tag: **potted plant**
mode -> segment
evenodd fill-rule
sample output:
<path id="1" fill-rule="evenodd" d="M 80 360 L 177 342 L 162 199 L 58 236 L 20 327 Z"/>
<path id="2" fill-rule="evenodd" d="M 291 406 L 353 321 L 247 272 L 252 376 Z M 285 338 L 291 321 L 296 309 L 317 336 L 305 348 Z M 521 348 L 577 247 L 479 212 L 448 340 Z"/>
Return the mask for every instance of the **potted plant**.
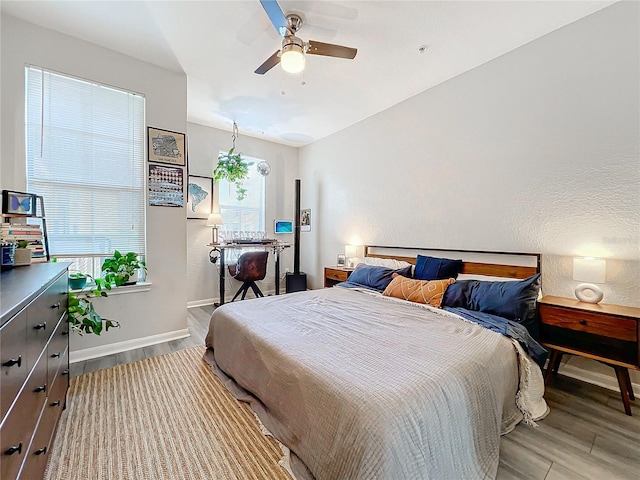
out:
<path id="1" fill-rule="evenodd" d="M 103 276 L 105 282 L 118 286 L 137 283 L 139 271 L 142 268 L 146 273 L 147 269 L 145 262 L 140 260 L 135 252 L 128 252 L 124 254 L 116 250 L 112 256 L 104 260 L 102 267 Z"/>
<path id="2" fill-rule="evenodd" d="M 85 288 L 87 281 L 88 274 L 86 274 L 79 272 L 69 273 L 69 286 L 70 290 L 81 290 Z"/>
<path id="3" fill-rule="evenodd" d="M 31 249 L 27 248 L 29 243 L 29 242 L 25 240 L 21 240 L 16 242 L 16 247 L 14 253 L 14 265 L 16 266 L 27 265 L 31 265 L 32 261 Z"/>
<path id="4" fill-rule="evenodd" d="M 96 311 L 91 298 L 96 297 L 107 297 L 108 295 L 103 289 L 111 290 L 111 284 L 99 278 L 94 280 L 94 285 L 90 288 L 84 287 L 78 291 L 70 291 L 68 299 L 68 319 L 71 329 L 82 335 L 86 333 L 100 335 L 103 329 L 107 331 L 111 328 L 120 326 L 118 322 L 108 319 L 103 318 Z M 77 273 L 71 275 L 83 276 L 86 285 L 87 278 L 92 278 L 89 274 Z"/>
<path id="5" fill-rule="evenodd" d="M 243 187 L 243 181 L 247 176 L 249 171 L 248 168 L 254 162 L 245 162 L 242 158 L 240 153 L 234 153 L 235 147 L 233 147 L 227 153 L 221 152 L 218 157 L 218 163 L 213 173 L 215 182 L 225 179 L 236 186 L 236 192 L 238 201 L 242 201 L 246 196 L 247 191 Z"/>

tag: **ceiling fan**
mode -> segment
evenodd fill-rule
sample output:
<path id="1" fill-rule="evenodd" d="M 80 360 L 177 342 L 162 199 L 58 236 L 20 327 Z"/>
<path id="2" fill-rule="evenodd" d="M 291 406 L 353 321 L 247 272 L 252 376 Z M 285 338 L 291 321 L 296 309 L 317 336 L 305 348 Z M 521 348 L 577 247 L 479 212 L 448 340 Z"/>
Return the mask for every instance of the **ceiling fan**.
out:
<path id="1" fill-rule="evenodd" d="M 295 35 L 302 26 L 303 20 L 298 14 L 292 13 L 285 15 L 276 0 L 260 0 L 261 4 L 279 35 L 283 36 L 282 47 L 273 54 L 261 65 L 255 70 L 256 74 L 263 75 L 279 63 L 281 63 L 284 70 L 289 73 L 299 73 L 305 68 L 305 55 L 310 54 L 349 59 L 355 58 L 358 49 L 343 46 L 319 42 L 312 40 L 305 42 Z"/>

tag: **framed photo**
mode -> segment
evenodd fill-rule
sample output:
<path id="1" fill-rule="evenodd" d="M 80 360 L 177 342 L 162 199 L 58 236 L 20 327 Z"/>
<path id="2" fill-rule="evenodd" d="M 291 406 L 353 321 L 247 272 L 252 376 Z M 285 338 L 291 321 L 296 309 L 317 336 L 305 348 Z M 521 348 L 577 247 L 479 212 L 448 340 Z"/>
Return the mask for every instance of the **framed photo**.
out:
<path id="1" fill-rule="evenodd" d="M 2 190 L 2 214 L 12 215 L 35 216 L 35 196 L 36 195 L 22 192 L 17 192 L 6 190 Z"/>
<path id="2" fill-rule="evenodd" d="M 164 130 L 152 127 L 147 127 L 147 142 L 148 162 L 167 163 L 182 166 L 186 166 L 186 147 L 185 134 L 181 133 Z"/>
<path id="3" fill-rule="evenodd" d="M 304 209 L 302 210 L 301 211 L 301 217 L 300 221 L 301 229 L 302 232 L 307 232 L 311 231 L 311 209 Z"/>
<path id="4" fill-rule="evenodd" d="M 187 202 L 187 219 L 207 219 L 212 210 L 213 200 L 213 178 L 190 175 L 188 177 Z"/>
<path id="5" fill-rule="evenodd" d="M 148 187 L 149 191 L 149 206 L 157 206 L 184 207 L 183 177 L 183 172 L 182 168 L 158 166 L 149 164 L 149 171 Z"/>

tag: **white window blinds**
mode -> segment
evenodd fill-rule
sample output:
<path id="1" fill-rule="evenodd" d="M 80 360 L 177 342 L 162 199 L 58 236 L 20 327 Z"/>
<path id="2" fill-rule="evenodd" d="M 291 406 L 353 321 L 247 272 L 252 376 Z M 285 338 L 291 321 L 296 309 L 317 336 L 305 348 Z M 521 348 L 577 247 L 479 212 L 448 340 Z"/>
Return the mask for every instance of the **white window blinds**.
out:
<path id="1" fill-rule="evenodd" d="M 145 243 L 144 114 L 145 104 L 142 96 L 30 66 L 26 70 L 26 117 L 27 191 L 44 197 L 50 251 L 52 255 L 86 256 L 112 254 L 114 250 L 145 254 Z"/>

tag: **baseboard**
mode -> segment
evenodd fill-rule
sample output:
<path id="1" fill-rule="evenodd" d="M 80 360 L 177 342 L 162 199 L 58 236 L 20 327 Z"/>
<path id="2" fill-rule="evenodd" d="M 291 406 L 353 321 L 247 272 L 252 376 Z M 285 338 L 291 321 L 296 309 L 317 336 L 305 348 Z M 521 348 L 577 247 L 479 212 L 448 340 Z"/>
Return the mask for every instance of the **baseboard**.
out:
<path id="1" fill-rule="evenodd" d="M 184 338 L 191 336 L 187 328 L 169 332 L 106 345 L 103 345 L 70 352 L 69 357 L 69 363 L 75 363 L 105 356 L 119 353 L 144 347 Z"/>
<path id="2" fill-rule="evenodd" d="M 212 305 L 217 302 L 217 298 L 210 298 L 206 299 L 203 299 L 192 301 L 187 302 L 187 308 L 192 308 L 210 305 Z"/>
<path id="3" fill-rule="evenodd" d="M 611 376 L 577 367 L 569 364 L 561 365 L 558 372 L 569 377 L 573 378 L 618 392 L 620 391 L 617 379 L 614 375 Z M 640 392 L 640 385 L 632 382 L 632 387 L 635 392 Z"/>

